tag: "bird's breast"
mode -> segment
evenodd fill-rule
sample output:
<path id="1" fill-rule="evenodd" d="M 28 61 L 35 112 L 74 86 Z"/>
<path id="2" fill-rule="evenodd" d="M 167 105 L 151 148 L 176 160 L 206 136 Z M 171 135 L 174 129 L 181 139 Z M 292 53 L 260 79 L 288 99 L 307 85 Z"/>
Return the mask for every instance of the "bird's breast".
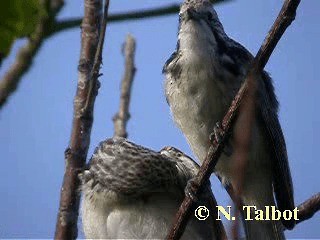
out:
<path id="1" fill-rule="evenodd" d="M 135 199 L 128 198 L 127 201 L 118 201 L 111 204 L 105 199 L 100 199 L 101 202 L 92 204 L 91 199 L 84 199 L 82 206 L 83 222 L 86 238 L 113 239 L 165 239 L 171 227 L 176 212 L 182 199 L 167 193 L 154 193 L 146 199 L 139 198 Z M 205 235 L 209 236 L 212 232 L 212 223 L 207 224 L 197 221 L 190 221 L 182 239 L 213 239 L 209 238 L 199 237 Z M 95 209 L 91 207 L 95 205 Z"/>
<path id="2" fill-rule="evenodd" d="M 165 85 L 166 91 L 166 95 L 174 120 L 178 126 L 186 136 L 189 143 L 195 153 L 201 160 L 205 157 L 209 143 L 209 136 L 213 129 L 215 123 L 221 120 L 226 111 L 228 106 L 232 99 L 232 91 L 227 91 L 228 84 L 216 74 L 216 69 L 218 65 L 215 61 L 214 53 L 209 50 L 205 53 L 196 53 L 192 51 L 183 51 L 178 60 L 173 63 L 179 67 L 180 71 L 178 75 L 174 73 L 167 72 Z M 173 68 L 176 66 L 169 66 Z"/>

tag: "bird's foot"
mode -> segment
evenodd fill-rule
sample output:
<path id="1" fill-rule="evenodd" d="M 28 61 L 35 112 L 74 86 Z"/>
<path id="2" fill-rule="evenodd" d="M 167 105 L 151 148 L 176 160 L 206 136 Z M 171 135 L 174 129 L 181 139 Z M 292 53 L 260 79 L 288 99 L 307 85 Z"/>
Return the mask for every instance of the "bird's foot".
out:
<path id="1" fill-rule="evenodd" d="M 202 199 L 204 199 L 208 197 L 208 189 L 210 189 L 210 181 L 208 181 L 204 184 L 206 185 L 202 187 L 201 192 L 197 194 L 197 190 L 199 189 L 199 182 L 197 178 L 195 177 L 193 178 L 192 178 L 188 181 L 186 186 L 185 189 L 185 195 L 189 197 L 193 202 L 197 203 Z"/>
<path id="2" fill-rule="evenodd" d="M 216 141 L 219 145 L 222 142 L 223 138 L 223 130 L 220 122 L 217 122 L 214 127 L 213 131 L 210 135 L 209 138 L 211 142 L 212 142 Z"/>
<path id="3" fill-rule="evenodd" d="M 194 178 L 189 179 L 185 188 L 185 195 L 189 197 L 193 202 L 198 202 L 199 199 L 198 198 L 196 195 L 196 191 L 198 188 L 199 187 L 198 182 L 195 176 Z"/>
<path id="4" fill-rule="evenodd" d="M 215 140 L 218 144 L 222 144 L 224 131 L 222 127 L 220 122 L 217 122 L 212 133 L 210 134 L 209 138 L 211 143 L 213 143 Z M 231 156 L 233 152 L 233 148 L 229 141 L 227 139 L 224 144 L 223 153 L 229 157 Z M 225 133 L 225 136 L 229 137 L 229 134 L 227 133 Z"/>

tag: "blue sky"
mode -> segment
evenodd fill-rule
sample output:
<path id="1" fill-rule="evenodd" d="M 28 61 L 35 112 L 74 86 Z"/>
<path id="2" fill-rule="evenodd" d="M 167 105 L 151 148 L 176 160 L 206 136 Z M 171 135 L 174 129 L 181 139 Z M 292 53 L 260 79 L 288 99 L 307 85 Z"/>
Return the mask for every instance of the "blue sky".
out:
<path id="1" fill-rule="evenodd" d="M 0 238 L 52 238 L 54 233 L 60 190 L 64 169 L 64 150 L 68 145 L 73 109 L 72 103 L 77 83 L 77 64 L 79 59 L 80 39 L 80 29 L 76 28 L 69 31 L 59 33 L 46 41 L 36 58 L 32 68 L 24 77 L 18 90 L 0 112 L 0 150 L 2 157 L 0 172 L 0 215 Z M 175 48 L 178 19 L 176 15 L 154 19 L 113 24 L 108 26 L 103 57 L 101 86 L 96 103 L 90 150 L 89 155 L 100 141 L 113 135 L 112 116 L 117 112 L 119 97 L 119 86 L 123 73 L 123 59 L 120 49 L 127 33 L 133 34 L 137 41 L 136 67 L 137 71 L 132 93 L 131 112 L 132 117 L 128 124 L 129 139 L 137 143 L 158 150 L 167 145 L 176 146 L 187 153 L 192 154 L 184 138 L 173 122 L 163 94 L 163 77 L 161 73 L 163 64 Z M 316 0 L 301 1 L 296 20 L 289 28 L 277 47 L 266 68 L 273 78 L 280 103 L 280 119 L 286 139 L 294 186 L 296 204 L 300 203 L 319 191 L 319 173 L 320 165 L 317 152 L 319 145 L 320 121 L 318 92 L 320 88 L 320 82 L 318 78 L 320 48 L 319 47 L 320 27 L 319 16 L 320 2 Z M 215 7 L 227 33 L 255 54 L 279 11 L 283 1 L 273 0 L 264 1 L 244 0 L 235 0 Z M 147 8 L 173 3 L 173 0 L 141 0 L 137 1 L 119 0 L 111 1 L 110 12 Z M 292 231 L 286 233 L 289 238 L 320 238 L 320 213 L 310 220 L 299 225 Z M 59 18 L 83 16 L 83 1 L 66 1 L 66 4 Z M 218 181 L 212 176 L 213 190 L 220 204 L 227 205 L 230 201 Z M 14 60 L 14 54 L 24 42 L 18 40 L 13 49 L 13 53 L 3 64 L 0 70 L 0 77 Z"/>

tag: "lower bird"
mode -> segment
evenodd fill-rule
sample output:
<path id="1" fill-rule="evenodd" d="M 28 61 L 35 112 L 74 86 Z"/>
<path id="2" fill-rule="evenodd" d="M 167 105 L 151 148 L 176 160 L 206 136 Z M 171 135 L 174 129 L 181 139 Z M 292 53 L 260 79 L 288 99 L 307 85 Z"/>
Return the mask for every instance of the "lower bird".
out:
<path id="1" fill-rule="evenodd" d="M 86 239 L 165 239 L 173 223 L 174 217 L 185 195 L 185 188 L 188 181 L 196 176 L 199 166 L 189 157 L 173 147 L 166 147 L 159 152 L 137 145 L 123 138 L 114 138 L 101 142 L 96 149 L 86 168 L 79 176 L 82 184 L 83 197 L 81 211 L 83 228 Z M 213 215 L 203 222 L 192 216 L 181 239 L 200 240 L 206 240 L 227 239 L 222 223 L 214 218 L 217 203 L 208 185 L 196 204 L 206 206 Z"/>

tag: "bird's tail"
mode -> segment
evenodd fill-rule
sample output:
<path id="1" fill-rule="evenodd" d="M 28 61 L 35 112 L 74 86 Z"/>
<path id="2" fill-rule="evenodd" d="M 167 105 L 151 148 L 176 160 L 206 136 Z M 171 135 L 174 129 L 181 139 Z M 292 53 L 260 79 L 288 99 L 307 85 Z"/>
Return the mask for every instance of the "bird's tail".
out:
<path id="1" fill-rule="evenodd" d="M 253 205 L 252 203 L 244 206 L 247 206 L 244 210 L 242 216 L 243 221 L 246 234 L 248 240 L 285 240 L 284 229 L 280 220 L 276 221 L 277 220 L 256 220 L 255 218 L 259 213 L 262 214 L 261 211 L 256 212 L 255 210 L 262 210 L 264 215 L 263 218 L 266 219 L 266 214 L 267 212 L 265 206 L 275 206 L 273 199 L 272 201 L 273 205 Z M 256 206 L 257 209 L 251 208 L 250 207 L 250 211 L 248 207 L 249 206 Z M 248 210 L 250 213 L 250 217 L 248 217 Z M 254 220 L 248 220 L 252 218 Z M 269 208 L 270 212 L 271 214 L 271 210 Z M 259 216 L 262 217 L 262 215 Z"/>

